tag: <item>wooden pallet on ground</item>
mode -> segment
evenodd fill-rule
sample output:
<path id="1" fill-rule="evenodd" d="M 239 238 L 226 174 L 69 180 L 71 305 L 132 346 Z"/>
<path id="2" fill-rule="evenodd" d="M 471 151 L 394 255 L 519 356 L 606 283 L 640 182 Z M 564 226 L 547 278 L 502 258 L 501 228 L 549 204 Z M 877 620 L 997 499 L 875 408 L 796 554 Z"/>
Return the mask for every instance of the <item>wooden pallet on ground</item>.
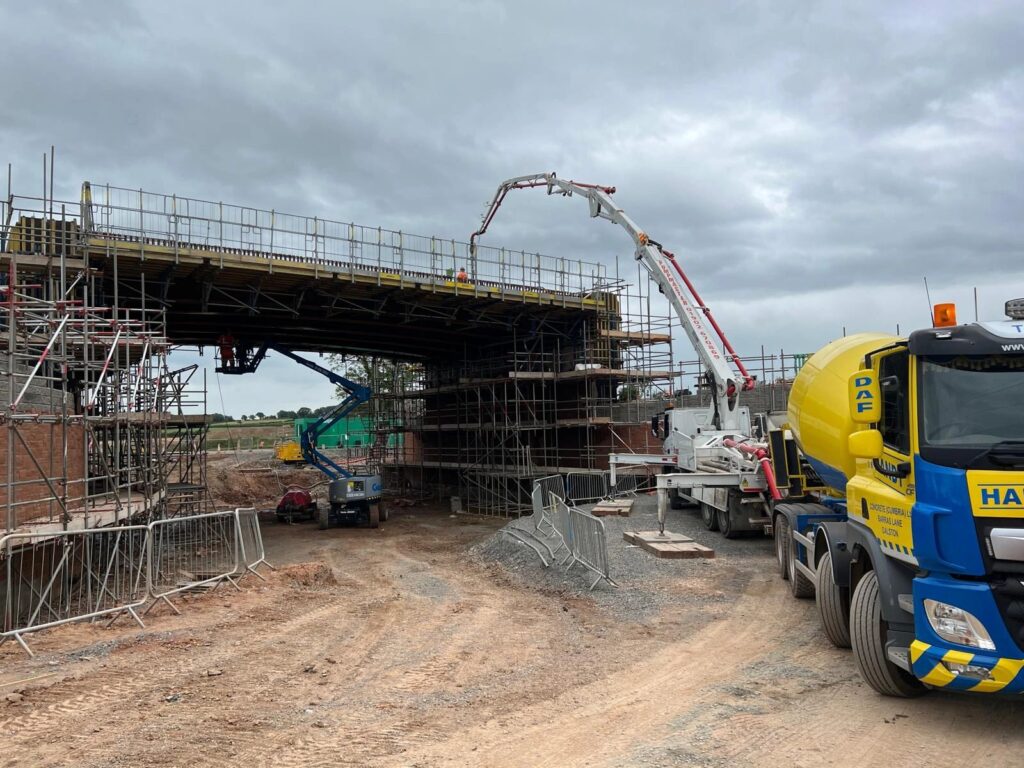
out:
<path id="1" fill-rule="evenodd" d="M 715 554 L 713 549 L 697 543 L 692 539 L 684 535 L 667 532 L 663 534 L 657 531 L 626 531 L 623 535 L 625 542 L 639 546 L 656 557 L 664 559 L 679 559 L 714 558 Z"/>
<path id="2" fill-rule="evenodd" d="M 597 517 L 612 516 L 630 517 L 634 499 L 622 499 L 620 500 L 605 500 L 597 503 L 591 511 L 591 514 Z"/>

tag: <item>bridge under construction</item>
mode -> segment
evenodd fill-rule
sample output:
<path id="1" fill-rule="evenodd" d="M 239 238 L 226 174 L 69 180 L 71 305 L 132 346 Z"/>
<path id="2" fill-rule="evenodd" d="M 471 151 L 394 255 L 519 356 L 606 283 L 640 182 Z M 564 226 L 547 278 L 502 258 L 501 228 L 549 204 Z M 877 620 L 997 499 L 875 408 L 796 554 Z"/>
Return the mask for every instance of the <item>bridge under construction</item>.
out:
<path id="1" fill-rule="evenodd" d="M 5 464 L 4 529 L 84 527 L 202 508 L 205 497 L 205 384 L 195 367 L 173 369 L 172 348 L 215 347 L 221 335 L 308 352 L 370 356 L 396 364 L 372 367 L 370 412 L 375 434 L 370 459 L 391 487 L 441 498 L 457 496 L 468 511 L 509 516 L 526 508 L 531 480 L 555 472 L 603 469 L 612 450 L 646 450 L 650 410 L 672 388 L 671 318 L 652 311 L 646 278 L 603 263 L 483 246 L 349 223 L 85 182 L 76 201 L 9 193 L 0 210 L 0 254 L 4 275 L 3 315 L 5 408 L 0 450 Z"/>

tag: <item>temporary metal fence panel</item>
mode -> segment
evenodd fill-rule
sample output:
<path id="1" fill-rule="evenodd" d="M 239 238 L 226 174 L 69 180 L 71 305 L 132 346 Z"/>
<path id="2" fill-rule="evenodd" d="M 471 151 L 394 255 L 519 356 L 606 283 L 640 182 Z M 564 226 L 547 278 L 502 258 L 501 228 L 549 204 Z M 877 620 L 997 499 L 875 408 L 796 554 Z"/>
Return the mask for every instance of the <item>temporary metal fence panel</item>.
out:
<path id="1" fill-rule="evenodd" d="M 541 560 L 545 567 L 550 565 L 547 558 L 544 553 L 545 550 L 549 557 L 554 557 L 554 553 L 548 543 L 535 531 L 527 530 L 517 526 L 515 522 L 511 522 L 499 531 L 508 536 L 533 549 Z"/>
<path id="2" fill-rule="evenodd" d="M 595 502 L 609 496 L 609 472 L 568 472 L 565 479 L 566 500 L 575 504 Z"/>
<path id="3" fill-rule="evenodd" d="M 603 521 L 576 508 L 569 510 L 569 518 L 572 535 L 573 559 L 599 576 L 590 586 L 591 591 L 603 578 L 614 586 L 618 586 L 610 576 L 605 527 Z"/>
<path id="4" fill-rule="evenodd" d="M 563 499 L 566 498 L 565 480 L 561 475 L 552 475 L 540 478 L 534 481 L 535 488 L 539 488 L 541 492 L 541 500 L 545 509 L 551 509 L 553 505 L 552 495 Z"/>
<path id="5" fill-rule="evenodd" d="M 562 498 L 553 495 L 552 523 L 554 531 L 561 540 L 561 545 L 555 550 L 556 554 L 563 546 L 567 554 L 560 564 L 564 564 L 571 560 L 575 561 L 575 548 L 573 532 L 571 524 L 571 510 Z"/>
<path id="6" fill-rule="evenodd" d="M 544 502 L 544 493 L 542 488 L 535 483 L 531 493 L 532 511 L 533 525 L 535 531 L 540 532 L 544 530 L 548 527 L 548 521 L 549 517 Z"/>
<path id="7" fill-rule="evenodd" d="M 564 498 L 565 494 L 563 479 L 560 474 L 536 479 L 535 479 L 532 494 L 534 525 L 536 530 L 548 536 L 551 532 L 551 524 L 556 498 Z"/>
<path id="8" fill-rule="evenodd" d="M 275 569 L 266 559 L 258 514 L 255 508 L 238 508 L 234 511 L 238 531 L 239 551 L 239 564 L 246 572 L 250 572 L 262 579 L 262 575 L 256 571 L 259 566 L 264 565 L 273 570 Z"/>
<path id="9" fill-rule="evenodd" d="M 164 602 L 177 613 L 179 612 L 170 599 L 172 595 L 219 584 L 225 580 L 237 587 L 234 578 L 247 572 L 242 560 L 238 516 L 235 510 L 173 518 L 151 522 L 151 552 L 149 569 L 150 591 L 153 601 L 148 608 L 147 613 L 158 602 Z"/>
<path id="10" fill-rule="evenodd" d="M 151 533 L 147 526 L 133 525 L 48 533 L 13 533 L 0 538 L 0 558 L 5 577 L 3 597 L 3 631 L 0 635 L 0 644 L 13 637 L 31 657 L 32 652 L 22 635 L 72 622 L 103 617 L 114 619 L 122 613 L 128 612 L 140 625 L 144 625 L 136 610 L 147 602 L 147 558 Z"/>
<path id="11" fill-rule="evenodd" d="M 656 476 L 648 473 L 640 474 L 627 474 L 620 471 L 616 473 L 616 479 L 614 484 L 610 484 L 610 472 L 609 475 L 609 496 L 623 496 L 628 495 L 632 496 L 644 491 L 656 489 Z"/>
<path id="12" fill-rule="evenodd" d="M 179 612 L 170 599 L 172 595 L 235 580 L 248 572 L 255 573 L 260 565 L 272 566 L 267 562 L 256 509 L 240 508 L 234 510 L 154 521 L 148 525 L 134 525 L 45 533 L 13 533 L 0 537 L 0 570 L 4 574 L 0 594 L 3 610 L 0 644 L 13 638 L 29 655 L 33 655 L 23 635 L 72 622 L 128 614 L 144 627 L 138 611 L 152 599 L 144 614 L 160 601 Z"/>

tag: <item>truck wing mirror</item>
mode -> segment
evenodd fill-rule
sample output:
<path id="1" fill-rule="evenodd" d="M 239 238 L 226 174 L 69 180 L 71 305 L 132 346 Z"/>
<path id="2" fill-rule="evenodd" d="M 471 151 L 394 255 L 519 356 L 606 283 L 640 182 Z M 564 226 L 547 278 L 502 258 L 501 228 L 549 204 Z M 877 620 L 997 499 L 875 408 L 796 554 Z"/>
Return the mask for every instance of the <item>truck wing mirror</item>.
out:
<path id="1" fill-rule="evenodd" d="M 879 383 L 875 372 L 871 370 L 860 370 L 850 376 L 848 385 L 850 416 L 853 421 L 858 424 L 866 424 L 875 423 L 880 420 L 880 401 L 881 397 Z"/>
<path id="2" fill-rule="evenodd" d="M 865 459 L 876 459 L 882 456 L 883 450 L 883 439 L 880 430 L 868 429 L 851 433 L 848 438 L 848 449 L 850 454 L 856 458 Z"/>

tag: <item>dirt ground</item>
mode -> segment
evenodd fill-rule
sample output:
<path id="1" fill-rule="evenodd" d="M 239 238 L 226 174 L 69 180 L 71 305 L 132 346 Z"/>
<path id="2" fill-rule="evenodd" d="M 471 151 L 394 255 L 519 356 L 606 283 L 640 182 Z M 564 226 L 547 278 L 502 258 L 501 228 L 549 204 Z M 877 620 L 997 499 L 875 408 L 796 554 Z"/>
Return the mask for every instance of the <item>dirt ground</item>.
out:
<path id="1" fill-rule="evenodd" d="M 1018 766 L 1024 763 L 1024 709 L 1012 700 L 934 694 L 911 701 L 880 698 L 858 680 L 850 653 L 831 648 L 817 627 L 813 602 L 794 601 L 774 573 L 767 540 L 727 542 L 700 530 L 693 518 L 676 517 L 673 527 L 722 545 L 716 560 L 661 562 L 636 585 L 624 578 L 621 593 L 635 602 L 650 594 L 648 610 L 616 608 L 614 589 L 600 585 L 591 597 L 572 584 L 557 590 L 535 559 L 516 568 L 482 557 L 498 523 L 412 508 L 400 511 L 380 530 L 341 529 L 319 532 L 314 525 L 264 524 L 268 557 L 279 569 L 264 582 L 248 577 L 239 593 L 227 587 L 186 601 L 180 617 L 160 608 L 149 615 L 145 631 L 120 621 L 115 627 L 73 626 L 32 637 L 37 659 L 29 660 L 10 643 L 0 648 L 0 764 L 7 766 L 518 766 L 986 766 Z"/>

